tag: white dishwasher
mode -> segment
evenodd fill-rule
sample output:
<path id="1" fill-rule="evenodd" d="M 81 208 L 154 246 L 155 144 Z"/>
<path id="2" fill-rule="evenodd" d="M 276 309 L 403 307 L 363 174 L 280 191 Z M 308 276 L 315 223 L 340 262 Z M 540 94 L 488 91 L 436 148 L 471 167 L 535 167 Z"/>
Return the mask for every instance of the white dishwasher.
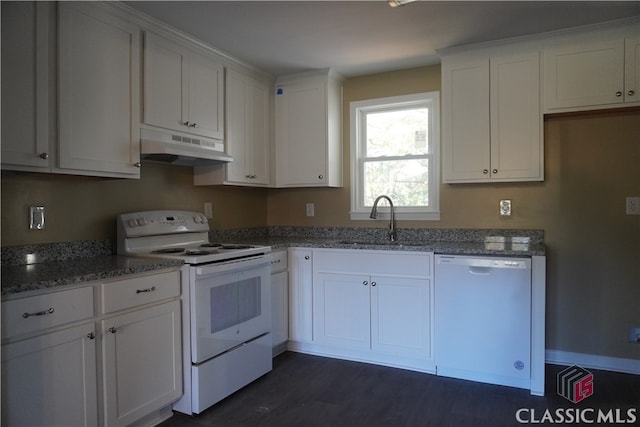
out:
<path id="1" fill-rule="evenodd" d="M 531 374 L 531 258 L 490 257 L 435 255 L 435 285 L 434 354 L 438 375 L 529 389 Z"/>

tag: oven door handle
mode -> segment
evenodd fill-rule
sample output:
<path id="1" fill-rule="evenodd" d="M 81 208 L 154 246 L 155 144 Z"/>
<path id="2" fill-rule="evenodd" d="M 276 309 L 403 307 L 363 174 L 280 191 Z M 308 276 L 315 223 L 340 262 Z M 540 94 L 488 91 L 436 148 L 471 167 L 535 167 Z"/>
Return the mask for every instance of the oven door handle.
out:
<path id="1" fill-rule="evenodd" d="M 260 255 L 252 257 L 236 259 L 223 262 L 203 265 L 194 267 L 196 276 L 201 276 L 231 271 L 239 271 L 263 265 L 267 265 L 269 262 L 268 258 L 264 255 Z"/>

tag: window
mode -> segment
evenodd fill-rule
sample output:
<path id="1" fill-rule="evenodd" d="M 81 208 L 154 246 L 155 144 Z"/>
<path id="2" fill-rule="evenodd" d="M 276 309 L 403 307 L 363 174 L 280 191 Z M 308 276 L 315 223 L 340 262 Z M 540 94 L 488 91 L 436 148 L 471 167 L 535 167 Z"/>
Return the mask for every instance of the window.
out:
<path id="1" fill-rule="evenodd" d="M 350 102 L 351 137 L 351 219 L 368 219 L 370 211 L 377 196 L 384 194 L 392 198 L 397 219 L 424 220 L 439 220 L 439 160 L 438 156 L 439 142 L 439 92 L 430 92 L 417 94 Z M 381 201 L 379 207 L 380 213 L 388 212 L 387 201 Z"/>

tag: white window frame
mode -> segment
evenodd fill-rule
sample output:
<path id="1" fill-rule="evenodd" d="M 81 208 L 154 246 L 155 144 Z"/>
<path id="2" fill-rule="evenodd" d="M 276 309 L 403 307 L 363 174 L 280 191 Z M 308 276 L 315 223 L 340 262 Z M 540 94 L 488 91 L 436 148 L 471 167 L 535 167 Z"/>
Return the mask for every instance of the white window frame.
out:
<path id="1" fill-rule="evenodd" d="M 394 205 L 395 217 L 400 220 L 440 220 L 439 198 L 440 176 L 439 170 L 440 166 L 440 134 L 439 130 L 440 118 L 440 111 L 439 92 L 435 91 L 350 102 L 351 200 L 351 207 L 350 216 L 352 220 L 370 220 L 371 206 L 364 206 L 362 194 L 364 186 L 364 171 L 362 135 L 366 134 L 364 127 L 366 125 L 363 119 L 364 115 L 369 112 L 411 107 L 429 106 L 430 114 L 427 138 L 433 151 L 427 155 L 429 159 L 429 192 L 430 198 L 428 207 L 398 207 Z M 378 208 L 379 213 L 378 219 L 389 218 L 388 201 L 382 200 Z M 388 160 L 396 160 L 409 159 L 416 156 L 390 156 Z"/>

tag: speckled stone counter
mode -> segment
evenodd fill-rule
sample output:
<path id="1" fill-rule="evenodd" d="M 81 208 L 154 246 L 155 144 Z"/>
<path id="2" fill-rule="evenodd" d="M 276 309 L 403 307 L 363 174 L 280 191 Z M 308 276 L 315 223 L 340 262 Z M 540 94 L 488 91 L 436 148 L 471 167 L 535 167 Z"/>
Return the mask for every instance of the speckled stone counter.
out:
<path id="1" fill-rule="evenodd" d="M 397 230 L 397 241 L 392 243 L 388 241 L 385 228 L 316 227 L 270 227 L 262 229 L 212 231 L 209 238 L 213 242 L 227 242 L 261 244 L 270 246 L 274 249 L 293 247 L 326 248 L 377 250 L 424 251 L 444 254 L 463 255 L 524 256 L 545 256 L 544 232 L 540 230 L 450 229 L 415 229 L 401 228 Z"/>
<path id="2" fill-rule="evenodd" d="M 330 248 L 372 250 L 426 251 L 443 254 L 511 256 L 545 256 L 544 232 L 540 230 L 440 229 L 398 228 L 397 233 L 397 242 L 388 242 L 386 228 L 346 227 L 295 227 L 277 226 L 251 229 L 217 230 L 210 232 L 210 242 L 261 244 L 271 246 L 273 250 L 291 247 Z M 22 292 L 44 290 L 55 287 L 100 280 L 131 274 L 180 266 L 183 261 L 133 258 L 113 256 L 113 243 L 109 241 L 80 241 L 10 247 L 2 247 L 2 273 L 1 294 L 4 300 Z"/>
<path id="3" fill-rule="evenodd" d="M 118 256 L 98 256 L 100 257 L 79 258 L 56 262 L 48 262 L 24 265 L 3 265 L 1 273 L 1 294 L 3 299 L 9 299 L 17 294 L 32 291 L 44 291 L 51 288 L 68 286 L 138 273 L 182 266 L 182 261 L 122 257 Z"/>

